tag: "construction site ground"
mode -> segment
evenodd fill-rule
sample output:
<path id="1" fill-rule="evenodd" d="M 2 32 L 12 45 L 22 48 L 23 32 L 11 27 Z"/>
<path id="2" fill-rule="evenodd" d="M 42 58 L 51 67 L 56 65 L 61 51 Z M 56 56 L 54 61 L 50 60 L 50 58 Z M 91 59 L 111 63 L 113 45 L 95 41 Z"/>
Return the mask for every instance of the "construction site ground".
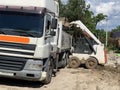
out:
<path id="1" fill-rule="evenodd" d="M 106 65 L 104 66 L 98 66 L 97 69 L 86 69 L 85 67 L 81 66 L 81 67 L 76 69 L 66 68 L 62 69 L 58 72 L 56 77 L 52 77 L 52 79 L 51 83 L 47 85 L 43 85 L 39 82 L 33 82 L 20 80 L 4 78 L 0 78 L 0 90 L 120 90 L 120 57 L 117 57 L 115 53 L 110 52 L 108 55 L 108 61 Z"/>

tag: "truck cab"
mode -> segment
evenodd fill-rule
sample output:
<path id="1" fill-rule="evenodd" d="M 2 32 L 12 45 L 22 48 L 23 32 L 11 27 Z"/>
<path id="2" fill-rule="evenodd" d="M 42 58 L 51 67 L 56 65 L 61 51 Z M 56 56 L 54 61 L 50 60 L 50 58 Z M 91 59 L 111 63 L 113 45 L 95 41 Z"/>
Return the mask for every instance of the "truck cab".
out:
<path id="1" fill-rule="evenodd" d="M 53 61 L 54 53 L 56 53 L 57 49 L 57 38 L 56 34 L 58 26 L 58 23 L 59 7 L 58 3 L 54 0 L 10 0 L 12 1 L 6 0 L 0 0 L 0 76 L 16 78 L 21 79 L 36 81 L 42 81 L 45 83 L 49 83 L 51 79 L 53 67 L 54 67 Z"/>

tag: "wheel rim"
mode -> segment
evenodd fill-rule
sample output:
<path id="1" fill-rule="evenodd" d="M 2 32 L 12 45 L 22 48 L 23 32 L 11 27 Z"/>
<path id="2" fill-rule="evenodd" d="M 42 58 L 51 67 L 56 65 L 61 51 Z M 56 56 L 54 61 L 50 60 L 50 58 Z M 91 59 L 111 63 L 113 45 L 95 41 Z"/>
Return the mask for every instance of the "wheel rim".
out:
<path id="1" fill-rule="evenodd" d="M 77 62 L 75 59 L 73 60 L 72 60 L 71 64 L 74 66 L 76 66 Z"/>
<path id="2" fill-rule="evenodd" d="M 90 67 L 92 67 L 96 65 L 94 61 L 89 61 L 88 63 Z"/>
<path id="3" fill-rule="evenodd" d="M 79 61 L 75 60 L 77 59 L 72 59 L 70 62 L 70 66 L 71 68 L 75 68 L 79 67 L 80 64 Z"/>

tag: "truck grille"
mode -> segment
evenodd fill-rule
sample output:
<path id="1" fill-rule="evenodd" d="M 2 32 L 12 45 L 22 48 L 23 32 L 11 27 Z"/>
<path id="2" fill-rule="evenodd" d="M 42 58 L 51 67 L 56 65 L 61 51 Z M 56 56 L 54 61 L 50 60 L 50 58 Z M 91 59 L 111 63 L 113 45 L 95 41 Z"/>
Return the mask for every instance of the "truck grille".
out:
<path id="1" fill-rule="evenodd" d="M 23 55 L 24 58 L 24 55 L 34 56 L 34 53 L 36 46 L 37 45 L 27 44 L 13 43 L 8 42 L 10 43 L 6 42 L 1 42 L 0 40 L 0 53 L 3 55 L 5 53 L 8 55 L 9 54 L 13 54 L 17 56 L 17 55 L 20 56 L 18 55 Z M 11 56 L 12 56 L 13 55 L 11 55 Z"/>
<path id="2" fill-rule="evenodd" d="M 23 58 L 17 58 L 13 57 L 15 58 L 6 56 L 0 56 L 0 69 L 8 70 L 21 71 L 24 67 L 27 60 Z"/>
<path id="3" fill-rule="evenodd" d="M 35 50 L 36 45 L 26 44 L 15 43 L 5 42 L 1 42 L 0 40 L 0 47 L 8 48 L 19 49 L 31 50 Z"/>

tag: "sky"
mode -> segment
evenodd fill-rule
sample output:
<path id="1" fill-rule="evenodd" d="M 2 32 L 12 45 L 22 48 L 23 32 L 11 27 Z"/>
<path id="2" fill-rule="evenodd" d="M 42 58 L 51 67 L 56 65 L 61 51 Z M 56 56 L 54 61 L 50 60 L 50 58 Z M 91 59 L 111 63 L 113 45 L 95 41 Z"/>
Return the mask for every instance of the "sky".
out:
<path id="1" fill-rule="evenodd" d="M 99 13 L 103 13 L 103 14 L 108 16 L 108 18 L 107 19 L 102 21 L 98 23 L 97 28 L 99 29 L 103 29 L 109 31 L 115 28 L 119 25 L 120 25 L 120 0 L 85 0 L 86 2 L 86 4 L 90 4 L 91 8 L 90 6 L 90 10 L 94 12 L 94 15 L 97 15 Z M 68 1 L 66 0 L 61 0 L 65 3 Z"/>

